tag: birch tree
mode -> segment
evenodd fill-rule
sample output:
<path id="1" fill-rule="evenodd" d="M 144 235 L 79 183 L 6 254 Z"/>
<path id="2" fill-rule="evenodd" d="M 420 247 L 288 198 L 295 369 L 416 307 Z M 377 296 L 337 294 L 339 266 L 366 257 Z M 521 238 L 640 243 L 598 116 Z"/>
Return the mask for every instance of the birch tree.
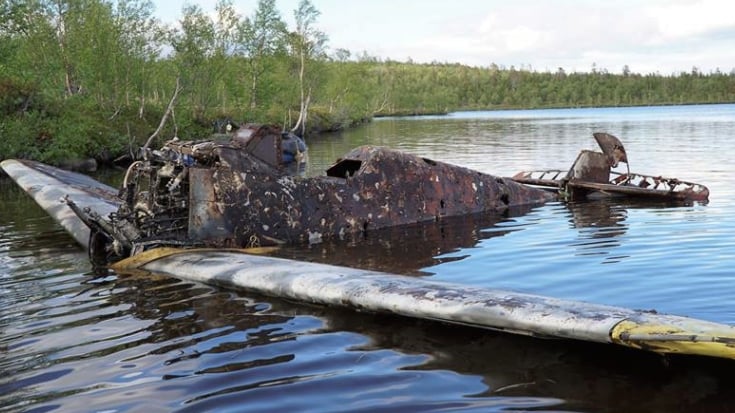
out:
<path id="1" fill-rule="evenodd" d="M 185 91 L 194 118 L 202 118 L 206 109 L 212 102 L 214 98 L 210 88 L 218 79 L 218 73 L 209 65 L 216 49 L 214 21 L 197 5 L 189 5 L 183 8 L 183 16 L 180 21 L 180 29 L 171 30 L 170 39 L 171 45 L 174 50 L 174 56 L 181 82 L 182 87 Z"/>
<path id="2" fill-rule="evenodd" d="M 240 27 L 241 41 L 241 52 L 246 57 L 247 61 L 249 79 L 248 83 L 249 101 L 249 107 L 251 114 L 255 114 L 266 90 L 268 81 L 264 79 L 269 71 L 276 63 L 274 57 L 285 50 L 284 42 L 286 27 L 275 5 L 275 0 L 259 0 L 257 9 L 251 17 L 245 19 Z"/>
<path id="3" fill-rule="evenodd" d="M 300 101 L 298 118 L 291 131 L 300 131 L 302 137 L 306 130 L 307 118 L 314 85 L 311 81 L 312 74 L 308 69 L 310 63 L 318 58 L 323 58 L 327 40 L 327 36 L 315 27 L 320 12 L 315 8 L 309 0 L 301 0 L 294 14 L 296 25 L 296 30 L 291 37 L 292 54 L 296 58 L 298 67 L 299 93 Z"/>

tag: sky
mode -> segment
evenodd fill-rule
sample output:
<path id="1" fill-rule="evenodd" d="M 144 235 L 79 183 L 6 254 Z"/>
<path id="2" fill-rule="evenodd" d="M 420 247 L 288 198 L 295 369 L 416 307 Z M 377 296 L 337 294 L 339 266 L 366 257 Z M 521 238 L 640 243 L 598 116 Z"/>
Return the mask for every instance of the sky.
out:
<path id="1" fill-rule="evenodd" d="M 355 56 L 365 53 L 378 58 L 402 61 L 456 63 L 484 67 L 494 64 L 507 68 L 511 67 L 554 72 L 561 68 L 568 72 L 589 72 L 594 68 L 620 74 L 626 64 L 633 73 L 657 73 L 665 75 L 689 72 L 695 67 L 701 72 L 708 73 L 718 70 L 727 73 L 735 70 L 735 0 L 412 0 L 310 0 L 320 13 L 316 26 L 329 37 L 329 50 L 347 49 Z M 155 0 L 156 16 L 163 22 L 173 24 L 180 18 L 183 4 L 195 4 L 212 13 L 217 0 L 190 0 L 186 2 Z M 275 0 L 282 17 L 290 27 L 294 27 L 293 12 L 299 0 Z M 257 6 L 257 0 L 232 0 L 241 16 L 252 16 Z"/>

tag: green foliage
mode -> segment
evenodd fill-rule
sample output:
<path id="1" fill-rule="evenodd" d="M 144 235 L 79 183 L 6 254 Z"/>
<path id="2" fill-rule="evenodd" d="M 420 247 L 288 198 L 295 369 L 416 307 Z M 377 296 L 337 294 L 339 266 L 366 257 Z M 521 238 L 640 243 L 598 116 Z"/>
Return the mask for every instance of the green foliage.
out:
<path id="1" fill-rule="evenodd" d="M 14 117 L 4 116 L 0 124 L 0 160 L 8 158 L 18 158 L 39 159 L 41 150 L 45 146 L 48 135 L 40 133 L 45 129 L 45 122 L 37 112 L 23 117 L 12 116 Z"/>
<path id="2" fill-rule="evenodd" d="M 384 92 L 384 103 L 375 112 L 380 115 L 403 114 L 440 113 L 452 110 L 567 107 L 614 106 L 731 102 L 735 101 L 735 74 L 714 73 L 707 75 L 692 73 L 664 76 L 657 74 L 642 75 L 625 72 L 619 76 L 603 71 L 567 74 L 561 71 L 555 73 L 510 69 L 469 67 L 455 64 L 416 64 L 372 61 L 367 63 L 373 76 L 378 78 Z"/>
<path id="3" fill-rule="evenodd" d="M 204 138 L 212 132 L 212 121 L 223 117 L 242 122 L 273 123 L 288 129 L 301 125 L 305 134 L 345 128 L 381 115 L 443 113 L 455 110 L 673 104 L 735 102 L 735 72 L 702 74 L 698 69 L 671 75 L 632 73 L 627 65 L 619 75 L 595 68 L 589 73 L 543 72 L 492 65 L 484 68 L 450 64 L 418 64 L 389 61 L 363 54 L 353 57 L 348 50 L 336 50 L 333 57 L 328 57 L 327 38 L 317 27 L 319 12 L 309 0 L 302 0 L 294 12 L 296 27 L 289 29 L 276 9 L 276 0 L 259 0 L 255 9 L 245 17 L 239 15 L 230 0 L 218 0 L 214 16 L 195 6 L 184 6 L 182 19 L 174 29 L 155 21 L 150 0 L 5 0 L 0 3 L 0 159 L 12 157 L 31 158 L 56 163 L 70 159 L 93 157 L 103 161 L 137 149 L 157 128 L 179 79 L 183 87 L 170 120 L 153 145 L 157 146 L 174 136 L 184 139 Z"/>

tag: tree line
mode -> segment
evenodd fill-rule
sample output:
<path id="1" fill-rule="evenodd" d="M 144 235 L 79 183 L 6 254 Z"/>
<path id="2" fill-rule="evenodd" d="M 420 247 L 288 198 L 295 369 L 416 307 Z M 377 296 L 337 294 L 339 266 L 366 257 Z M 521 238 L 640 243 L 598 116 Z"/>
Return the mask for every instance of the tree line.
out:
<path id="1" fill-rule="evenodd" d="M 620 75 L 602 70 L 581 73 L 545 72 L 496 66 L 480 67 L 443 63 L 422 64 L 386 60 L 341 49 L 329 51 L 327 36 L 318 29 L 319 10 L 308 0 L 302 0 L 293 12 L 295 27 L 288 27 L 273 0 L 260 0 L 249 15 L 240 15 L 229 0 L 219 0 L 212 15 L 195 5 L 185 5 L 177 25 L 164 25 L 155 18 L 152 2 L 143 0 L 0 0 L 0 158 L 21 157 L 55 163 L 67 159 L 91 157 L 105 161 L 136 149 L 150 136 L 171 103 L 170 119 L 158 140 L 178 136 L 183 139 L 206 138 L 213 130 L 213 122 L 219 119 L 275 124 L 302 134 L 340 129 L 364 122 L 375 116 L 436 113 L 460 110 L 735 102 L 735 72 L 702 73 L 695 68 L 690 72 L 667 75 L 631 73 L 626 67 Z"/>

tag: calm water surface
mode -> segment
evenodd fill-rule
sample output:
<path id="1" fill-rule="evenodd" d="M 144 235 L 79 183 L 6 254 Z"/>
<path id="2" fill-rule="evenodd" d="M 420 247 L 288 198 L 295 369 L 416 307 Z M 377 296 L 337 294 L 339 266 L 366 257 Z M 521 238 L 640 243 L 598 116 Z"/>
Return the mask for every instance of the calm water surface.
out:
<path id="1" fill-rule="evenodd" d="M 728 411 L 735 410 L 733 362 L 691 357 L 664 358 L 651 354 L 590 344 L 528 338 L 393 317 L 309 306 L 162 277 L 94 273 L 74 241 L 8 179 L 0 179 L 0 410 L 29 411 L 448 411 Z M 352 147 L 364 144 L 382 145 L 504 176 L 526 169 L 567 168 L 581 149 L 596 149 L 591 133 L 604 130 L 623 139 L 634 172 L 675 176 L 707 184 L 712 193 L 708 204 L 669 205 L 620 202 L 554 203 L 497 216 L 483 215 L 368 234 L 363 241 L 283 248 L 276 255 L 395 272 L 434 279 L 679 314 L 735 325 L 735 192 L 730 178 L 735 175 L 731 138 L 735 135 L 735 105 L 482 112 L 466 112 L 437 117 L 381 119 L 355 130 L 310 140 L 310 174 L 315 175 Z M 119 176 L 100 177 L 113 183 Z"/>

